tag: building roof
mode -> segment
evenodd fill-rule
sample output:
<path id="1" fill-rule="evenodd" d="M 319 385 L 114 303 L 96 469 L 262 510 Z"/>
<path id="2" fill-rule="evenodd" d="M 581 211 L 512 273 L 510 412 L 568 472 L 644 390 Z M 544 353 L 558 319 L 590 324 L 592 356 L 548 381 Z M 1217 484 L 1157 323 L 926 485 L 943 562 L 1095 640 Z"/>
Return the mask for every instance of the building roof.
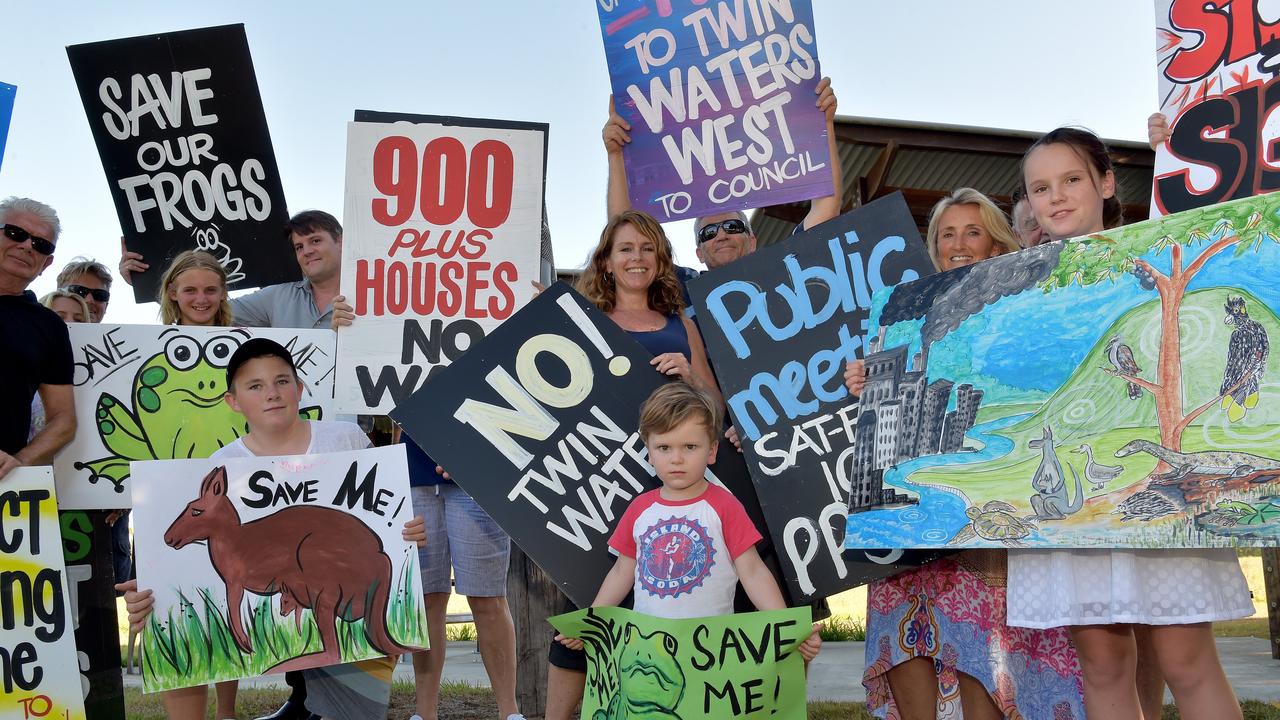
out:
<path id="1" fill-rule="evenodd" d="M 1041 133 L 1033 132 L 848 116 L 838 116 L 834 122 L 843 173 L 843 205 L 846 210 L 901 189 L 923 235 L 931 207 L 943 196 L 960 187 L 974 187 L 1007 208 L 1012 191 L 1020 179 L 1021 156 Z M 1154 152 L 1140 142 L 1107 140 L 1116 168 L 1119 194 L 1130 222 L 1148 217 L 1154 158 Z M 808 201 L 760 208 L 753 212 L 751 223 L 761 247 L 787 237 L 808 211 Z"/>

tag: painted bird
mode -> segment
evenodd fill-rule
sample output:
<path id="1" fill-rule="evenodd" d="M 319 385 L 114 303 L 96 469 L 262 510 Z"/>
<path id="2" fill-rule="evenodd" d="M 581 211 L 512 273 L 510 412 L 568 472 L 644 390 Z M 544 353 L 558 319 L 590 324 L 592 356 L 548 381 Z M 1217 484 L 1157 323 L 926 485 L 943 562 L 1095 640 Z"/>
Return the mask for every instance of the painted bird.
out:
<path id="1" fill-rule="evenodd" d="M 1112 337 L 1109 341 L 1106 348 L 1109 360 L 1117 372 L 1121 373 L 1130 377 L 1136 377 L 1142 370 L 1138 367 L 1131 348 L 1123 343 L 1122 338 L 1118 335 Z M 1142 390 L 1136 383 L 1128 382 L 1128 396 L 1132 401 L 1142 398 Z"/>
<path id="2" fill-rule="evenodd" d="M 1229 297 L 1224 307 L 1227 313 L 1224 319 L 1225 324 L 1236 326 L 1230 337 L 1223 382 L 1219 393 L 1223 396 L 1220 407 L 1227 411 L 1228 420 L 1233 423 L 1242 419 L 1248 410 L 1257 406 L 1261 381 L 1269 353 L 1269 342 L 1267 332 L 1260 323 L 1249 318 L 1244 297 Z"/>

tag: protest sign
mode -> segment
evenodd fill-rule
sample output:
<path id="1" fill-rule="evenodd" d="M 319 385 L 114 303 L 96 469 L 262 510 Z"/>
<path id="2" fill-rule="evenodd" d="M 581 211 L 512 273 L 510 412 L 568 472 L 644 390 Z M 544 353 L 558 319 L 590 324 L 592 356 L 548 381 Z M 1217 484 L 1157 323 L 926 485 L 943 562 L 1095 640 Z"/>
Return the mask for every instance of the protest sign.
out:
<path id="1" fill-rule="evenodd" d="M 803 660 L 796 647 L 811 634 L 811 611 L 803 608 L 692 619 L 658 618 L 615 607 L 594 607 L 548 619 L 563 636 L 582 639 L 587 657 L 587 674 L 582 706 L 582 719 L 639 717 L 686 718 L 737 718 L 806 719 L 807 689 Z"/>
<path id="2" fill-rule="evenodd" d="M 84 720 L 85 714 L 76 648 L 72 630 L 73 614 L 67 592 L 52 471 L 47 467 L 20 467 L 10 472 L 0 484 L 0 554 L 4 559 L 0 581 L 0 718 L 48 717 L 63 720 Z"/>
<path id="3" fill-rule="evenodd" d="M 227 361 L 242 342 L 255 336 L 276 340 L 291 351 L 303 386 L 302 413 L 310 419 L 328 418 L 332 409 L 335 334 L 330 330 L 254 329 L 187 326 L 69 324 L 74 363 L 73 388 L 77 427 L 76 436 L 54 459 L 61 509 L 128 508 L 130 461 L 206 457 L 246 432 L 244 418 L 225 403 Z"/>
<path id="4" fill-rule="evenodd" d="M 1280 395 L 1276 389 L 1280 357 L 1270 353 L 1270 338 L 1280 337 L 1280 193 L 1193 210 L 1060 243 L 1048 243 L 877 293 L 871 321 L 877 352 L 869 356 L 857 439 L 874 449 L 876 468 L 883 468 L 883 493 L 851 502 L 847 547 L 1189 547 L 1275 545 L 1280 538 L 1280 507 L 1274 502 L 1280 482 Z"/>
<path id="5" fill-rule="evenodd" d="M 456 359 L 533 295 L 532 281 L 539 279 L 546 124 L 360 112 L 356 116 L 397 122 L 353 122 L 348 125 L 347 176 L 341 289 L 357 316 L 353 324 L 338 331 L 337 406 L 340 412 L 384 414 L 405 399 L 439 368 Z"/>
<path id="6" fill-rule="evenodd" d="M 161 275 L 177 253 L 196 248 L 212 253 L 226 267 L 230 289 L 244 289 L 300 279 L 300 270 L 283 230 L 288 214 L 243 25 L 230 25 L 68 46 L 67 52 L 112 195 L 128 250 L 141 253 L 151 268 L 131 275 L 136 301 L 156 301 Z"/>
<path id="7" fill-rule="evenodd" d="M 405 653 L 428 646 L 426 617 L 416 547 L 401 538 L 402 526 L 414 516 L 403 445 L 360 450 L 296 456 L 134 462 L 135 538 L 139 587 L 155 590 L 154 611 L 143 633 L 143 680 L 147 692 Z"/>
<path id="8" fill-rule="evenodd" d="M 1213 5 L 1193 0 L 1155 0 L 1159 108 L 1171 124 L 1172 138 L 1156 147 L 1151 213 L 1152 218 L 1280 189 L 1280 177 L 1273 148 L 1280 131 L 1269 119 L 1280 100 L 1277 72 L 1280 68 L 1280 33 L 1258 0 L 1241 0 Z"/>
<path id="9" fill-rule="evenodd" d="M 76 647 L 79 654 L 80 683 L 86 689 L 84 704 L 88 720 L 122 720 L 125 716 L 124 692 L 121 671 L 121 639 L 118 629 L 111 528 L 106 523 L 108 511 L 68 511 L 58 513 Z"/>
<path id="10" fill-rule="evenodd" d="M 659 486 L 638 429 L 640 404 L 668 379 L 650 368 L 651 355 L 608 317 L 562 283 L 555 284 L 518 313 L 518 319 L 493 331 L 477 348 L 391 412 L 407 433 L 444 468 L 577 605 L 588 606 L 614 561 L 606 542 L 632 497 Z M 754 522 L 760 520 L 742 461 L 732 452 L 720 452 L 708 475 L 742 500 Z"/>
<path id="11" fill-rule="evenodd" d="M 631 142 L 624 147 L 624 158 L 631 205 L 665 222 L 731 210 L 739 210 L 828 196 L 834 193 L 825 115 L 816 106 L 816 87 L 820 78 L 811 0 L 780 0 L 765 2 L 672 3 L 667 0 L 601 0 L 597 4 L 616 111 L 630 126 Z"/>
<path id="12" fill-rule="evenodd" d="M 8 132 L 12 117 L 16 93 L 16 86 L 0 82 L 0 167 L 2 167 Z"/>
<path id="13" fill-rule="evenodd" d="M 864 355 L 872 292 L 931 273 L 932 265 L 902 195 L 895 193 L 689 282 L 703 337 L 736 428 L 792 597 L 807 600 L 827 596 L 936 556 L 897 552 L 842 556 L 842 537 L 850 491 L 871 495 L 881 492 L 878 481 L 863 461 L 866 448 L 858 444 L 859 405 L 843 385 L 845 363 Z"/>

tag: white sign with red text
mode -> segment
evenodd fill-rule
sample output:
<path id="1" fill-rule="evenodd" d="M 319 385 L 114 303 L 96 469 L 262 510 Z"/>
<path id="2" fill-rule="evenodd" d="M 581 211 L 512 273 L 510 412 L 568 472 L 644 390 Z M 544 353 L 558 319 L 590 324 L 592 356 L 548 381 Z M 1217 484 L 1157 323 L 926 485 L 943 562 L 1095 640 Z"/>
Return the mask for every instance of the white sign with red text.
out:
<path id="1" fill-rule="evenodd" d="M 353 122 L 349 124 L 341 291 L 355 311 L 355 321 L 338 332 L 336 407 L 342 413 L 385 414 L 422 385 L 436 369 L 448 365 L 531 298 L 539 271 L 546 125 L 397 115 L 441 122 Z"/>

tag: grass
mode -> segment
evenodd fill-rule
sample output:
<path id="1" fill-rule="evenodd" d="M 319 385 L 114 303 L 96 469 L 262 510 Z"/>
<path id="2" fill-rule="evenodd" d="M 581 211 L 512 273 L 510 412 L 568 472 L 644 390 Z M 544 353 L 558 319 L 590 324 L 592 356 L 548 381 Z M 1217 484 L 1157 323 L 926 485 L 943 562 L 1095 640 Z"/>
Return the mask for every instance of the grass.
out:
<path id="1" fill-rule="evenodd" d="M 490 690 L 457 683 L 444 683 L 441 688 L 440 703 L 440 717 L 447 717 L 453 720 L 489 720 L 496 715 L 496 703 Z M 240 690 L 237 702 L 237 713 L 240 718 L 257 717 L 274 711 L 287 696 L 286 689 L 245 689 Z M 812 720 L 868 720 L 873 717 L 867 712 L 863 703 L 820 701 L 808 703 L 808 717 Z M 144 696 L 137 688 L 125 688 L 125 699 L 129 720 L 167 720 L 157 695 Z M 397 682 L 392 688 L 392 700 L 388 718 L 395 720 L 403 720 L 413 713 L 413 688 L 411 684 Z M 1241 705 L 1245 720 L 1280 720 L 1280 704 L 1245 700 Z M 1173 705 L 1165 706 L 1162 720 L 1179 720 L 1180 717 Z M 210 720 L 214 719 L 212 703 L 205 717 Z"/>
<path id="2" fill-rule="evenodd" d="M 866 637 L 866 631 L 863 623 L 851 617 L 843 615 L 834 615 L 822 621 L 819 633 L 822 640 L 826 642 L 865 641 Z"/>
<path id="3" fill-rule="evenodd" d="M 322 650 L 318 627 L 309 609 L 282 617 L 278 611 L 279 598 L 252 596 L 244 619 L 253 653 L 246 653 L 236 646 L 233 634 L 218 599 L 207 589 L 197 589 L 194 599 L 179 592 L 179 606 L 170 608 L 165 616 L 152 615 L 142 639 L 144 678 L 149 691 L 189 686 L 193 678 L 223 680 L 260 674 L 283 661 Z M 427 636 L 426 625 L 420 611 L 422 600 L 412 590 L 413 578 L 417 571 L 416 555 L 410 554 L 398 575 L 397 584 L 388 600 L 387 628 L 392 638 L 406 645 L 425 645 Z M 344 661 L 367 659 L 382 654 L 370 646 L 364 630 L 365 620 L 338 623 L 338 644 Z"/>

